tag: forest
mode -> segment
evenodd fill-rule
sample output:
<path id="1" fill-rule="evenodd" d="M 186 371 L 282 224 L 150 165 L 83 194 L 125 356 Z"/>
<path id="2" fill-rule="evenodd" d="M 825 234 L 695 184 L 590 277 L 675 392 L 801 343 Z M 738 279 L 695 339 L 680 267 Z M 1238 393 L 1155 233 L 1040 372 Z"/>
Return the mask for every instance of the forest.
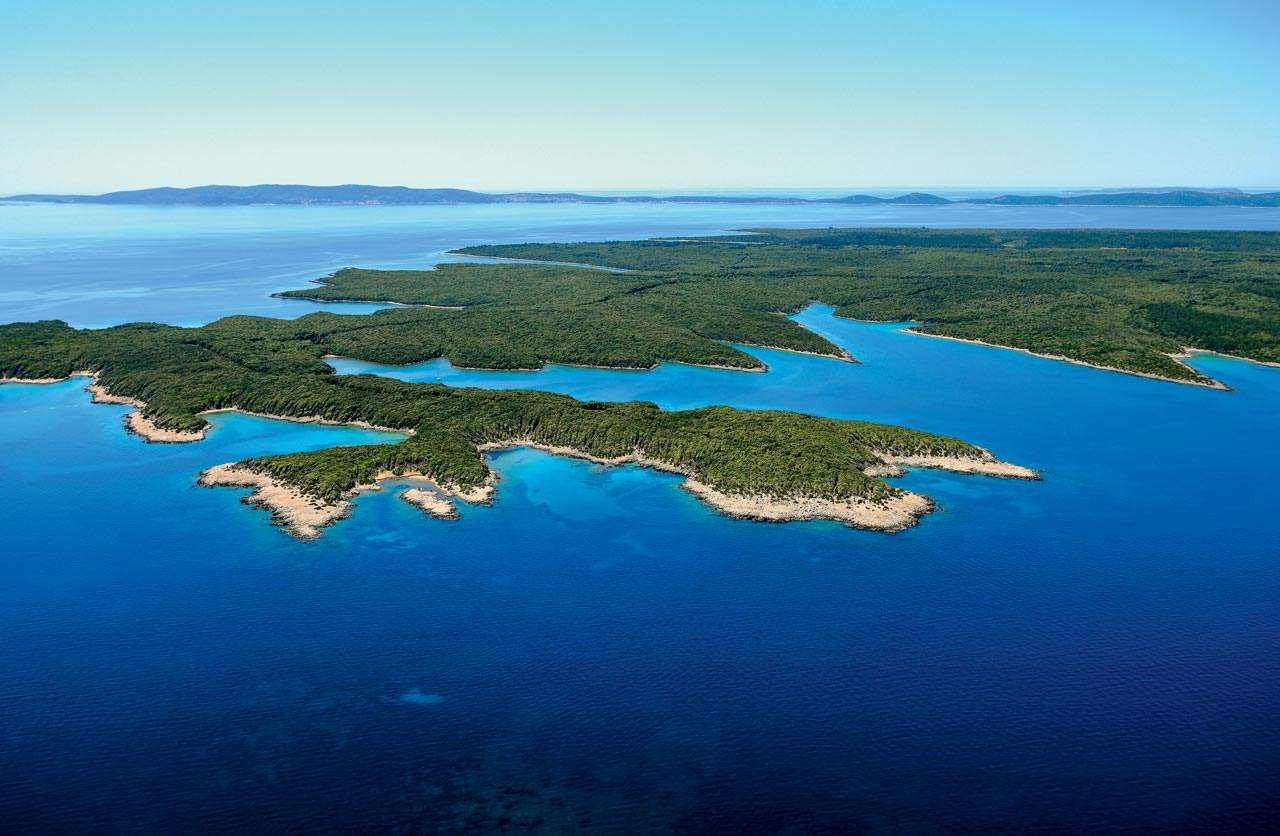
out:
<path id="1" fill-rule="evenodd" d="M 656 283 L 647 295 L 733 309 L 732 321 L 747 327 L 743 310 L 794 312 L 813 299 L 834 305 L 838 316 L 867 320 L 914 321 L 914 331 L 976 340 L 1179 381 L 1209 383 L 1204 376 L 1173 358 L 1187 347 L 1223 352 L 1265 362 L 1280 362 L 1280 233 L 1100 230 L 765 229 L 705 239 L 470 247 L 462 251 L 470 255 L 584 263 L 632 270 Z"/>
<path id="2" fill-rule="evenodd" d="M 726 494 L 884 501 L 903 492 L 864 472 L 883 463 L 881 456 L 989 457 L 983 450 L 960 440 L 891 426 L 773 411 L 753 411 L 719 407 L 667 412 L 648 402 L 594 403 L 545 392 L 501 391 L 407 383 L 375 376 L 338 376 L 322 359 L 325 352 L 307 324 L 236 316 L 197 329 L 139 323 L 100 330 L 76 330 L 56 320 L 0 326 L 0 377 L 34 379 L 66 376 L 75 371 L 93 372 L 109 393 L 145 402 L 144 414 L 162 428 L 187 431 L 203 429 L 206 411 L 229 408 L 284 417 L 363 423 L 412 433 L 399 444 L 338 447 L 312 452 L 252 459 L 239 464 L 272 477 L 325 504 L 337 501 L 381 473 L 421 473 L 439 483 L 466 490 L 485 484 L 491 475 L 481 445 L 518 440 L 573 449 L 604 459 L 641 453 Z"/>
<path id="3" fill-rule="evenodd" d="M 548 362 L 639 368 L 672 361 L 750 369 L 762 364 L 733 344 L 763 345 L 845 358 L 841 349 L 786 317 L 814 299 L 836 305 L 839 316 L 913 322 L 917 331 L 976 339 L 1189 382 L 1205 379 L 1170 356 L 1187 345 L 1280 362 L 1280 233 L 1133 232 L 1125 230 L 752 230 L 708 239 L 471 247 L 465 254 L 561 263 L 452 263 L 421 271 L 342 270 L 290 295 L 322 300 L 377 299 L 403 305 L 363 316 L 315 313 L 291 321 L 236 315 L 196 329 L 143 323 L 80 331 L 56 320 L 0 326 L 0 378 L 52 378 L 89 370 L 110 393 L 145 402 L 144 414 L 162 429 L 193 431 L 206 426 L 205 411 L 232 408 L 274 415 L 362 422 L 412 433 L 399 445 L 340 448 L 251 460 L 244 465 L 275 477 L 322 501 L 334 501 L 379 472 L 419 472 L 466 489 L 491 477 L 480 447 L 519 438 L 608 458 L 640 452 L 728 494 L 883 499 L 901 492 L 867 472 L 888 456 L 983 456 L 984 451 L 964 441 L 895 427 L 785 413 L 715 407 L 668 413 L 649 403 L 587 403 L 557 394 L 456 388 L 334 373 L 324 357 L 338 355 L 387 364 L 446 357 L 459 367 L 536 368 Z"/>
<path id="4" fill-rule="evenodd" d="M 757 369 L 761 362 L 729 344 L 759 345 L 843 357 L 842 350 L 779 314 L 792 314 L 814 299 L 833 304 L 839 316 L 868 320 L 913 321 L 912 331 L 981 341 L 1184 382 L 1211 382 L 1174 357 L 1190 346 L 1270 362 L 1280 361 L 1280 233 L 1087 230 L 824 229 L 820 230 L 758 230 L 715 238 L 574 244 L 527 244 L 469 247 L 462 254 L 549 263 L 447 263 L 427 271 L 382 271 L 348 268 L 285 296 L 333 301 L 354 299 L 395 302 L 411 307 L 377 313 L 365 323 L 323 314 L 303 319 L 332 353 L 395 364 L 442 355 L 458 366 L 482 368 L 536 368 L 545 362 L 646 368 L 664 360 Z M 600 265 L 608 270 L 569 266 L 564 263 Z"/>

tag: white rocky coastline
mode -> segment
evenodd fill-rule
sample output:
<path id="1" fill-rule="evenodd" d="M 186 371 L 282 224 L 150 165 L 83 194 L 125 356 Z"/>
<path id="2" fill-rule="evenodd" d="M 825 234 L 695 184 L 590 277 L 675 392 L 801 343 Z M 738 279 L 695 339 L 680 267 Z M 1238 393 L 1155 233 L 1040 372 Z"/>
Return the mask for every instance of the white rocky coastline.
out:
<path id="1" fill-rule="evenodd" d="M 777 522 L 828 518 L 856 528 L 892 532 L 910 527 L 935 507 L 928 497 L 899 489 L 884 498 L 800 496 L 727 493 L 697 479 L 694 473 L 639 451 L 607 459 L 572 447 L 543 444 L 529 438 L 513 438 L 477 445 L 481 453 L 522 446 L 611 466 L 634 464 L 684 476 L 683 487 L 714 509 L 731 517 Z M 254 488 L 246 502 L 266 508 L 286 531 L 301 538 L 318 537 L 323 528 L 351 513 L 351 498 L 362 491 L 378 490 L 384 480 L 409 479 L 427 482 L 432 488 L 412 487 L 401 493 L 401 498 L 429 514 L 445 520 L 459 516 L 451 497 L 469 503 L 489 503 L 494 497 L 496 476 L 472 488 L 438 483 L 425 474 L 386 471 L 376 474 L 370 483 L 357 486 L 337 501 L 323 502 L 263 473 L 232 462 L 206 469 L 199 477 L 200 485 Z M 905 455 L 877 453 L 880 462 L 865 469 L 869 477 L 901 476 L 904 467 L 922 467 L 1005 478 L 1039 479 L 1035 470 L 998 460 L 986 450 L 974 456 Z M 111 394 L 97 382 L 97 372 L 82 370 L 70 374 L 94 378 L 87 388 L 95 402 L 128 405 L 136 408 L 126 416 L 126 427 L 150 442 L 183 443 L 204 439 L 206 430 L 187 432 L 160 427 L 144 415 L 145 404 L 135 399 Z M 246 412 L 261 417 L 304 423 L 344 425 L 396 432 L 408 430 L 375 426 L 361 421 L 332 421 L 319 416 L 288 416 Z M 68 378 L 5 379 L 0 382 L 52 384 Z"/>

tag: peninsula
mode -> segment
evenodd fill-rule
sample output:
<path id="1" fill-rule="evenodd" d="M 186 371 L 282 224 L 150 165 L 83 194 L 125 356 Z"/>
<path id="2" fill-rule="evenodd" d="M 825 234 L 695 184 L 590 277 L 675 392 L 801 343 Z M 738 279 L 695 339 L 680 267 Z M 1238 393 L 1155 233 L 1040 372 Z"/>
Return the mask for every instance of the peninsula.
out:
<path id="1" fill-rule="evenodd" d="M 957 439 L 884 425 L 772 411 L 746 411 L 722 406 L 666 413 L 652 403 L 593 403 L 549 393 L 452 388 L 435 384 L 412 384 L 371 376 L 337 376 L 300 342 L 216 334 L 220 322 L 201 330 L 147 325 L 78 332 L 58 322 L 0 327 L 0 350 L 7 383 L 49 383 L 63 376 L 92 376 L 95 400 L 138 406 L 128 419 L 128 428 L 151 441 L 183 442 L 203 439 L 207 413 L 230 409 L 289 420 L 359 425 L 403 432 L 410 437 L 398 444 L 335 447 L 318 451 L 256 458 L 215 466 L 200 474 L 200 484 L 253 488 L 250 503 L 263 505 L 288 532 L 306 539 L 349 512 L 351 498 L 390 479 L 417 479 L 430 484 L 405 491 L 401 498 L 444 520 L 457 516 L 452 499 L 478 504 L 492 500 L 496 480 L 484 453 L 524 445 L 605 464 L 633 463 L 686 476 L 684 486 L 706 503 L 731 516 L 773 521 L 831 519 L 860 528 L 895 532 L 912 525 L 933 507 L 929 498 L 887 485 L 880 477 L 900 474 L 902 466 L 922 466 L 1011 478 L 1037 479 L 1035 471 L 996 460 L 988 451 Z M 20 345 L 28 359 L 16 363 L 9 352 Z"/>

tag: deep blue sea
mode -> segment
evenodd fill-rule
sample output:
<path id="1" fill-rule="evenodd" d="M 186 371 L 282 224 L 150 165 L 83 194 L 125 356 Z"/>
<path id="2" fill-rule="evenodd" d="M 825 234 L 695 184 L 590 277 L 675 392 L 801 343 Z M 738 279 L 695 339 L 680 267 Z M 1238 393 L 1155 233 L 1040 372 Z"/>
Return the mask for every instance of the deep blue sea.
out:
<path id="1" fill-rule="evenodd" d="M 441 360 L 397 369 L 335 359 L 335 368 L 460 385 L 547 389 L 598 400 L 650 399 L 669 409 L 719 403 L 885 421 L 960 436 L 1045 473 L 1038 484 L 914 471 L 898 483 L 936 498 L 941 510 L 897 536 L 851 530 L 829 522 L 766 524 L 722 518 L 678 488 L 679 478 L 633 467 L 605 468 L 522 449 L 493 457 L 502 479 L 492 507 L 463 507 L 460 521 L 432 520 L 385 490 L 360 496 L 353 514 L 310 543 L 293 540 L 240 501 L 244 491 L 195 487 L 200 469 L 247 456 L 360 442 L 395 443 L 396 435 L 219 414 L 206 442 L 148 446 L 122 429 L 125 407 L 91 405 L 81 382 L 0 386 L 0 830 L 17 832 L 418 831 L 671 832 L 1254 831 L 1280 823 L 1280 438 L 1280 370 L 1208 355 L 1194 364 L 1233 387 L 1230 393 L 1154 381 L 902 332 L 903 324 L 856 324 L 814 305 L 796 318 L 851 351 L 861 365 L 761 349 L 766 375 L 666 365 L 649 372 L 562 368 L 512 373 L 457 371 Z M 157 209 L 0 205 L 0 321 L 58 317 L 86 327 L 140 319 L 191 324 L 236 312 L 295 317 L 320 306 L 269 297 L 348 264 L 387 267 L 436 263 L 450 247 L 492 241 L 618 239 L 764 225 L 1097 226 L 1280 229 L 1280 211 L 1047 207 L 530 206 Z"/>

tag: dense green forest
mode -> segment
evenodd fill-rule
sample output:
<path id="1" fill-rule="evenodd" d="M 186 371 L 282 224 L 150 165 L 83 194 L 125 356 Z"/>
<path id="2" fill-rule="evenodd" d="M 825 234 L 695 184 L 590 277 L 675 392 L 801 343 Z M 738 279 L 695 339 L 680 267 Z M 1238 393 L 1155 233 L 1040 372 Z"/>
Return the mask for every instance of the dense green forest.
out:
<path id="1" fill-rule="evenodd" d="M 471 247 L 462 251 L 470 255 L 587 263 L 632 271 L 633 280 L 653 283 L 642 292 L 651 310 L 680 309 L 687 305 L 722 306 L 725 319 L 748 330 L 746 312 L 795 311 L 815 298 L 836 306 L 838 315 L 869 320 L 915 320 L 920 332 L 978 340 L 1171 379 L 1204 382 L 1203 376 L 1170 357 L 1189 345 L 1269 362 L 1280 362 L 1280 233 L 1093 230 L 772 229 L 706 239 Z M 738 341 L 772 343 L 764 337 Z M 382 298 L 396 298 L 394 287 Z"/>
<path id="2" fill-rule="evenodd" d="M 706 239 L 574 244 L 532 244 L 467 248 L 468 255 L 598 264 L 614 272 L 551 264 L 446 264 L 428 271 L 343 270 L 309 288 L 281 294 L 323 300 L 363 299 L 462 308 L 450 311 L 416 307 L 384 312 L 359 325 L 338 317 L 308 317 L 316 339 L 335 353 L 396 364 L 443 355 L 459 366 L 528 369 L 546 361 L 644 368 L 663 360 L 753 368 L 760 362 L 724 342 L 763 345 L 840 356 L 840 349 L 778 314 L 794 312 L 813 299 L 834 304 L 840 316 L 880 320 L 915 320 L 920 332 L 973 339 L 1176 380 L 1206 382 L 1204 377 L 1171 357 L 1189 346 L 1280 362 L 1280 233 L 1096 230 L 1030 230 L 826 229 L 772 230 Z"/>
<path id="3" fill-rule="evenodd" d="M 979 449 L 959 440 L 892 427 L 782 413 L 713 408 L 666 413 L 647 403 L 601 404 L 537 392 L 498 392 L 335 375 L 323 359 L 328 353 L 393 364 L 445 356 L 459 366 L 532 369 L 548 361 L 643 368 L 665 360 L 752 368 L 760 362 L 728 343 L 750 343 L 841 356 L 840 349 L 783 316 L 816 299 L 834 304 L 845 317 L 918 321 L 920 330 L 999 343 L 1124 369 L 1194 380 L 1200 376 L 1167 356 L 1188 344 L 1270 361 L 1280 360 L 1280 233 L 1131 232 L 1127 231 L 860 230 L 761 230 L 709 239 L 468 248 L 468 254 L 603 265 L 611 271 L 555 264 L 450 264 L 428 271 L 343 270 L 292 296 L 395 300 L 408 306 L 352 317 L 318 312 L 293 321 L 233 316 L 200 328 L 137 324 L 81 331 L 55 321 L 0 326 L 0 377 L 45 378 L 91 369 L 110 392 L 145 402 L 145 414 L 163 429 L 200 430 L 207 409 L 236 408 L 277 415 L 364 422 L 414 433 L 399 445 L 343 448 L 253 460 L 247 466 L 274 475 L 318 498 L 332 501 L 380 471 L 421 472 L 467 489 L 490 476 L 478 447 L 519 437 L 610 458 L 639 450 L 728 494 L 886 499 L 899 491 L 863 472 L 883 455 L 981 455 Z"/>
<path id="4" fill-rule="evenodd" d="M 93 370 L 110 393 L 145 401 L 145 414 L 163 428 L 194 431 L 205 426 L 204 410 L 233 408 L 289 417 L 318 417 L 339 422 L 359 421 L 414 433 L 400 444 L 346 447 L 250 460 L 244 463 L 324 501 L 335 501 L 379 472 L 418 472 L 465 489 L 483 484 L 490 474 L 478 447 L 486 443 L 522 439 L 553 446 L 569 446 L 603 459 L 643 452 L 725 493 L 884 500 L 901 492 L 864 472 L 884 455 L 981 456 L 982 450 L 959 440 L 896 427 L 770 411 L 744 411 L 721 406 L 666 413 L 650 403 L 591 403 L 551 393 L 453 388 L 436 384 L 411 384 L 373 376 L 338 376 L 321 360 L 325 350 L 314 338 L 314 324 L 236 316 L 197 329 L 139 323 L 100 330 L 77 330 L 55 321 L 0 326 L 0 376 L 27 378 L 63 377 L 75 370 Z M 337 317 L 354 322 L 374 317 Z"/>
<path id="5" fill-rule="evenodd" d="M 679 277 L 551 265 L 449 263 L 428 271 L 383 271 L 347 269 L 321 280 L 318 286 L 279 295 L 326 300 L 358 299 L 396 302 L 417 306 L 462 307 L 458 311 L 416 306 L 380 312 L 367 318 L 322 314 L 302 318 L 306 333 L 330 353 L 387 363 L 403 363 L 443 356 L 458 366 L 477 368 L 537 368 L 548 362 L 648 369 L 663 360 L 761 369 L 760 361 L 724 342 L 756 344 L 843 357 L 841 349 L 783 316 L 768 300 L 715 297 L 690 290 Z"/>

